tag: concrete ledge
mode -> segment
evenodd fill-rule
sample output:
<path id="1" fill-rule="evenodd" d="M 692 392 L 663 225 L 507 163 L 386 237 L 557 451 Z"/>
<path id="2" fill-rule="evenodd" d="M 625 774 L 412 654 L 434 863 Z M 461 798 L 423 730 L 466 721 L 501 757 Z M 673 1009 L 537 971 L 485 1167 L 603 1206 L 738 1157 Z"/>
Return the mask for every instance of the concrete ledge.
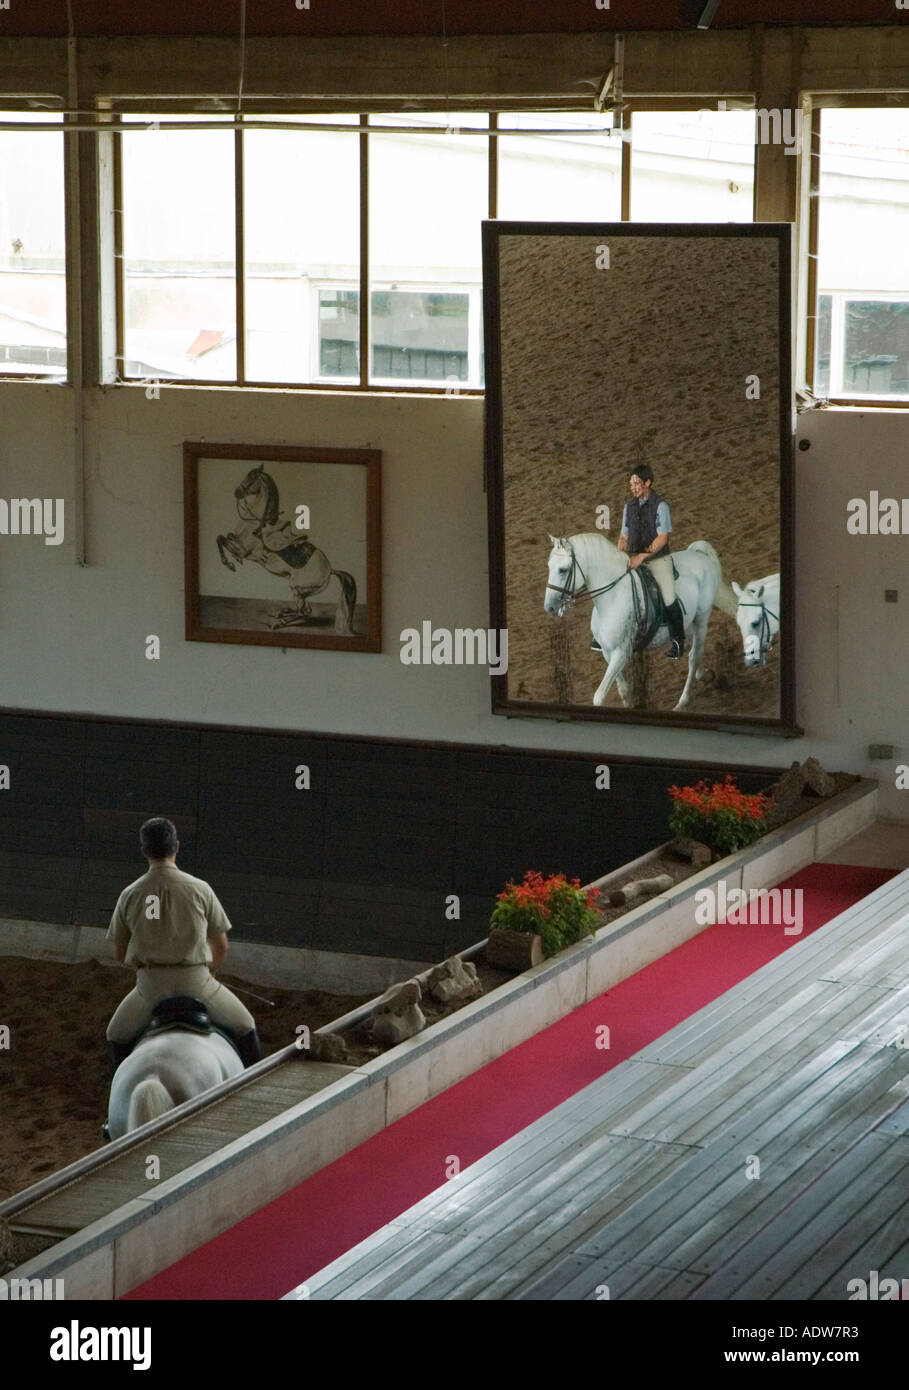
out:
<path id="1" fill-rule="evenodd" d="M 272 988 L 315 990 L 341 994 L 380 994 L 393 984 L 407 979 L 427 968 L 427 962 L 386 957 L 262 945 L 241 940 L 231 940 L 225 973 Z M 0 917 L 0 955 L 15 955 L 30 959 L 56 960 L 70 963 L 95 959 L 103 964 L 112 964 L 111 949 L 103 929 L 94 927 L 51 924 L 24 919 Z"/>
<path id="2" fill-rule="evenodd" d="M 817 856 L 819 840 L 827 852 L 876 819 L 878 784 L 864 780 L 748 848 L 704 869 L 598 931 L 596 935 L 529 970 L 234 1142 L 15 1270 L 6 1278 L 64 1277 L 66 1298 L 117 1298 L 484 1065 L 699 933 L 710 924 L 697 921 L 694 894 L 701 888 L 770 887 Z M 658 854 L 659 850 L 634 862 L 636 867 Z M 625 866 L 606 879 L 628 872 Z"/>

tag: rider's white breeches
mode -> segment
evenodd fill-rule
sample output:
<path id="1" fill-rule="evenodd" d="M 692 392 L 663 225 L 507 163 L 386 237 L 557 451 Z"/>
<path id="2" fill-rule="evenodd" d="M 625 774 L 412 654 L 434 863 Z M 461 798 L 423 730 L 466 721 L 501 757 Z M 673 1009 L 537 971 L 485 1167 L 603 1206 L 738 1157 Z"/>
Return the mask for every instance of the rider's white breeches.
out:
<path id="1" fill-rule="evenodd" d="M 644 562 L 656 580 L 665 604 L 669 606 L 675 602 L 676 594 L 671 555 L 668 555 Z"/>
<path id="2" fill-rule="evenodd" d="M 155 1004 L 165 998 L 176 996 L 191 996 L 199 999 L 205 1004 L 212 1022 L 243 1037 L 255 1027 L 255 1019 L 234 994 L 211 975 L 207 965 L 146 968 L 138 969 L 135 988 L 123 999 L 111 1019 L 107 1031 L 108 1040 L 125 1044 L 133 1041 L 137 1035 L 151 1020 Z"/>

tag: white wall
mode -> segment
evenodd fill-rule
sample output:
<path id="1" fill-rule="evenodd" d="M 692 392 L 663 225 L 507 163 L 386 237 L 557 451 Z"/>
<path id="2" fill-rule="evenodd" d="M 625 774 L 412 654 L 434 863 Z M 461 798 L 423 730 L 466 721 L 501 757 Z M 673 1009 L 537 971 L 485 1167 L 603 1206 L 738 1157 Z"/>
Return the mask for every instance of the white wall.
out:
<path id="1" fill-rule="evenodd" d="M 852 496 L 909 494 L 904 468 L 909 422 L 900 411 L 828 410 L 801 417 L 811 450 L 798 453 L 798 716 L 807 733 L 800 739 L 492 717 L 485 668 L 403 666 L 399 659 L 401 630 L 429 619 L 437 626 L 487 626 L 488 614 L 486 507 L 482 483 L 483 401 L 472 399 L 161 388 L 161 399 L 149 401 L 141 387 L 106 388 L 88 395 L 87 568 L 73 564 L 69 389 L 38 384 L 0 383 L 0 497 L 63 496 L 67 506 L 67 541 L 55 548 L 36 537 L 0 536 L 0 706 L 578 751 L 784 764 L 814 752 L 830 767 L 882 777 L 883 815 L 909 820 L 909 794 L 895 790 L 893 764 L 870 764 L 864 754 L 869 741 L 897 744 L 896 761 L 909 760 L 907 608 L 909 604 L 909 538 L 846 535 L 846 504 Z M 197 440 L 373 447 L 384 453 L 384 653 L 371 655 L 185 642 L 183 635 L 182 441 Z M 837 701 L 833 586 L 840 588 L 840 675 Z M 145 659 L 145 637 L 161 637 L 161 661 Z M 900 590 L 897 606 L 883 604 L 884 587 Z"/>

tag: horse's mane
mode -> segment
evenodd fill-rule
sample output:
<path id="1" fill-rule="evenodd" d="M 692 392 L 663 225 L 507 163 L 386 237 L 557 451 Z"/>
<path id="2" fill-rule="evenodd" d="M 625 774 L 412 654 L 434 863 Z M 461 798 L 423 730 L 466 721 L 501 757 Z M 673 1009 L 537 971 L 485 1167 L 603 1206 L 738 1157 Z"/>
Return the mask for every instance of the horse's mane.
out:
<path id="1" fill-rule="evenodd" d="M 277 523 L 280 513 L 279 490 L 270 474 L 263 472 L 262 477 L 266 481 L 268 489 L 268 495 L 263 518 L 263 523 L 272 524 Z"/>
<path id="2" fill-rule="evenodd" d="M 566 538 L 568 542 L 574 549 L 576 553 L 580 552 L 587 555 L 598 549 L 603 549 L 605 554 L 614 556 L 619 554 L 617 545 L 601 532 L 591 532 L 577 533 Z"/>

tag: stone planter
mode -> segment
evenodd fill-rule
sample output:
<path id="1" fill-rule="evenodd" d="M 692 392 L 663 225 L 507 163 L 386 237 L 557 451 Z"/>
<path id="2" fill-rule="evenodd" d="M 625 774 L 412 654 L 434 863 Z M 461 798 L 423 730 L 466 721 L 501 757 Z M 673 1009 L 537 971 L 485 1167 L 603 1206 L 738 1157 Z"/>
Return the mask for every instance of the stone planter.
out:
<path id="1" fill-rule="evenodd" d="M 485 951 L 487 964 L 496 968 L 518 972 L 522 972 L 543 962 L 542 938 L 537 934 L 495 928 L 490 932 Z"/>

